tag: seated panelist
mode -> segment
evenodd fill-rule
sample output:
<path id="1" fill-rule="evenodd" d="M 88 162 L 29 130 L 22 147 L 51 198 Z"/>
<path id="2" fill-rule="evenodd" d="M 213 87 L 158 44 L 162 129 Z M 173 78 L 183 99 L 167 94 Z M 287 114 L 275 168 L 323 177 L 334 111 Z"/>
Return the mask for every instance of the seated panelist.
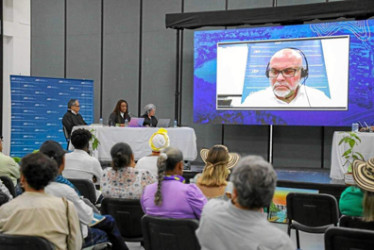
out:
<path id="1" fill-rule="evenodd" d="M 143 126 L 150 127 L 156 127 L 158 122 L 157 118 L 155 116 L 156 106 L 153 104 L 148 104 L 144 107 L 145 113 L 140 117 L 144 118 Z"/>
<path id="2" fill-rule="evenodd" d="M 79 113 L 80 107 L 79 101 L 76 99 L 70 99 L 68 103 L 68 110 L 63 117 L 62 122 L 63 126 L 66 128 L 69 138 L 70 138 L 71 133 L 74 126 L 83 125 L 87 125 L 87 124 Z"/>
<path id="3" fill-rule="evenodd" d="M 113 111 L 110 115 L 109 117 L 108 124 L 110 126 L 114 126 L 117 124 L 125 124 L 126 119 L 128 121 L 132 120 L 131 119 L 128 109 L 128 102 L 122 99 L 118 101 Z"/>

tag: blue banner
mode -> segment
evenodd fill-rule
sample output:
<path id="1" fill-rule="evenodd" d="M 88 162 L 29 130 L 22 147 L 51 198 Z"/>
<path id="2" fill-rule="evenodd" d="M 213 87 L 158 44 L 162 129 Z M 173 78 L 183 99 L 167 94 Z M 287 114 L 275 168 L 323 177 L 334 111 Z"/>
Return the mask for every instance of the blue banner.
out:
<path id="1" fill-rule="evenodd" d="M 70 99 L 78 99 L 81 107 L 80 112 L 86 122 L 89 124 L 93 122 L 93 80 L 69 79 L 38 77 L 20 76 L 10 75 L 11 89 L 11 143 L 10 152 L 11 156 L 21 157 L 38 149 L 43 142 L 47 140 L 54 140 L 58 142 L 66 149 L 66 142 L 62 128 L 62 118 L 67 110 L 67 104 Z"/>

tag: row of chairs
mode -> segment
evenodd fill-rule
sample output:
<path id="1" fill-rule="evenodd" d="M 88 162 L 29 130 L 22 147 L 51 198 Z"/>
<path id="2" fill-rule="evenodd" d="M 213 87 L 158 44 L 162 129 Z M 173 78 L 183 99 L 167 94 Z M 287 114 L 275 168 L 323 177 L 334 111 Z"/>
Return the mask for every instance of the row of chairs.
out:
<path id="1" fill-rule="evenodd" d="M 294 193 L 289 193 L 286 199 L 287 203 L 288 231 L 289 236 L 293 228 L 296 232 L 296 236 L 297 248 L 300 249 L 299 230 L 309 233 L 324 233 L 326 250 L 349 250 L 347 249 L 365 250 L 374 249 L 374 222 L 366 222 L 357 217 L 343 216 L 339 219 L 338 205 L 335 197 L 328 194 L 316 194 Z M 338 223 L 340 227 L 337 227 Z"/>

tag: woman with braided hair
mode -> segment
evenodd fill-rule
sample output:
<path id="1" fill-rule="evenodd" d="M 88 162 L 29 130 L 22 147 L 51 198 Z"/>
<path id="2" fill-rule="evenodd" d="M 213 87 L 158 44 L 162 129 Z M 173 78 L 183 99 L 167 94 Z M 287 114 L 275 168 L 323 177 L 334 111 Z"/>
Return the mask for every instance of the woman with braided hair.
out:
<path id="1" fill-rule="evenodd" d="M 227 179 L 230 173 L 230 169 L 236 165 L 240 158 L 237 153 L 229 153 L 228 148 L 223 145 L 215 145 L 209 149 L 201 149 L 200 154 L 202 159 L 206 164 L 202 173 L 203 174 L 199 174 L 194 178 L 197 185 L 203 193 L 208 199 L 215 198 L 225 199 L 225 189 L 227 185 Z"/>
<path id="2" fill-rule="evenodd" d="M 204 205 L 207 201 L 205 197 L 195 184 L 185 184 L 185 180 L 182 176 L 183 172 L 183 153 L 178 149 L 169 147 L 165 149 L 163 153 L 161 153 L 157 160 L 158 174 L 158 182 L 150 185 L 146 186 L 141 199 L 141 204 L 144 212 L 149 215 L 172 218 L 194 218 L 199 219 Z"/>

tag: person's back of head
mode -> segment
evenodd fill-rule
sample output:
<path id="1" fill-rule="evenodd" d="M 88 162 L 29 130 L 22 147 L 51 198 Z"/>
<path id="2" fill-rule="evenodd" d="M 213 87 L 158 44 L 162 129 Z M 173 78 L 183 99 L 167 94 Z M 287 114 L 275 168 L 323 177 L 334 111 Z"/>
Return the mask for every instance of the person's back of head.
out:
<path id="1" fill-rule="evenodd" d="M 111 149 L 110 154 L 111 152 L 112 162 L 112 167 L 114 170 L 118 170 L 124 167 L 130 166 L 134 158 L 132 150 L 130 146 L 126 143 L 116 143 Z"/>
<path id="2" fill-rule="evenodd" d="M 71 136 L 71 142 L 74 147 L 74 148 L 82 150 L 83 149 L 88 149 L 89 145 L 89 142 L 92 137 L 92 136 L 91 132 L 85 129 L 77 129 L 75 130 L 74 130 Z"/>
<path id="3" fill-rule="evenodd" d="M 35 190 L 41 190 L 45 188 L 49 183 L 51 181 L 56 177 L 58 172 L 58 168 L 56 162 L 41 152 L 32 153 L 22 158 L 20 168 L 21 173 L 30 187 Z"/>
<path id="4" fill-rule="evenodd" d="M 58 142 L 51 140 L 47 140 L 49 141 L 45 141 L 40 147 L 39 151 L 55 161 L 56 162 L 58 167 L 62 166 L 64 163 L 64 156 L 66 152 Z"/>
<path id="5" fill-rule="evenodd" d="M 248 209 L 259 209 L 269 205 L 272 199 L 276 185 L 277 176 L 271 164 L 266 161 L 260 156 L 248 156 L 241 159 L 238 164 L 234 169 L 230 177 L 230 181 L 232 181 L 237 192 L 237 201 L 241 207 Z"/>
<path id="6" fill-rule="evenodd" d="M 179 163 L 183 161 L 183 153 L 178 149 L 170 147 L 169 147 L 164 150 L 164 152 L 160 154 L 157 161 L 158 173 L 158 185 L 154 201 L 156 205 L 161 205 L 162 203 L 162 197 L 161 190 L 162 182 L 165 176 L 165 172 L 172 171 L 176 168 Z"/>
<path id="7" fill-rule="evenodd" d="M 163 128 L 160 128 L 157 132 L 153 133 L 149 140 L 149 145 L 153 153 L 158 153 L 162 150 L 168 147 L 169 147 L 170 143 L 169 138 L 167 132 L 167 130 Z"/>

